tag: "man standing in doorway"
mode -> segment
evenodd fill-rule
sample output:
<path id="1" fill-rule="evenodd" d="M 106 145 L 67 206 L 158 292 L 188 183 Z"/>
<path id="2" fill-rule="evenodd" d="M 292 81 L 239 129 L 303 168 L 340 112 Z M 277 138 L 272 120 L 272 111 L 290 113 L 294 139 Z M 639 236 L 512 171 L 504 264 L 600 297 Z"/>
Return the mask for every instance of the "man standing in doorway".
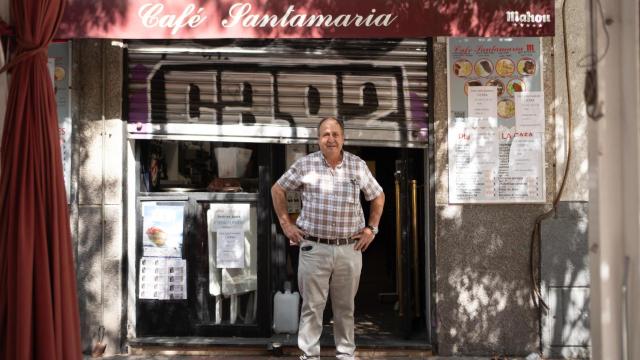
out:
<path id="1" fill-rule="evenodd" d="M 354 300 L 358 287 L 362 265 L 362 252 L 368 248 L 377 233 L 385 198 L 384 193 L 362 159 L 342 149 L 344 142 L 344 127 L 342 122 L 331 117 L 321 120 L 318 126 L 318 143 L 321 150 L 297 160 L 271 189 L 273 204 L 283 231 L 290 241 L 300 245 L 298 276 L 299 287 L 303 300 L 298 335 L 298 345 L 303 354 L 300 359 L 319 359 L 323 314 L 328 294 L 331 296 L 334 324 L 334 336 L 336 347 L 336 357 L 340 359 L 353 359 L 355 350 L 354 327 Z M 296 223 L 292 222 L 287 211 L 286 191 L 302 190 L 302 209 Z M 360 201 L 360 190 L 364 193 L 365 199 L 371 202 L 369 220 L 366 224 Z"/>

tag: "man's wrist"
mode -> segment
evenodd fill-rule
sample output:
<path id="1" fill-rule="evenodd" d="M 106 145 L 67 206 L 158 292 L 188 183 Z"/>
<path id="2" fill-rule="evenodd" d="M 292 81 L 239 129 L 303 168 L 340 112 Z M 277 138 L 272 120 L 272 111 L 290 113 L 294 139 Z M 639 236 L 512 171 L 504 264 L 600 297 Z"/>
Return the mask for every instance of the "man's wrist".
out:
<path id="1" fill-rule="evenodd" d="M 293 222 L 288 219 L 284 220 L 280 220 L 279 223 L 280 221 L 280 226 L 283 228 L 288 226 L 293 225 Z"/>
<path id="2" fill-rule="evenodd" d="M 370 229 L 373 234 L 376 235 L 377 235 L 379 230 L 378 227 L 370 224 L 365 226 L 367 227 L 366 228 Z"/>

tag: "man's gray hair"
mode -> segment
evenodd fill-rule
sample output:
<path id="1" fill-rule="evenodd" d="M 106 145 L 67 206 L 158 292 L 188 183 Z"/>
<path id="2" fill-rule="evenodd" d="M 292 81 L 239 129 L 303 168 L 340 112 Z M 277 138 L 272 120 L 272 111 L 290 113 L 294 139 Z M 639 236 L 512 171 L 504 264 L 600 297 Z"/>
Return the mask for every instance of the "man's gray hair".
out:
<path id="1" fill-rule="evenodd" d="M 318 124 L 317 127 L 317 132 L 319 136 L 320 134 L 320 128 L 322 124 L 326 121 L 331 120 L 333 120 L 337 122 L 341 129 L 343 134 L 344 134 L 344 122 L 341 120 L 331 116 L 323 118 Z"/>

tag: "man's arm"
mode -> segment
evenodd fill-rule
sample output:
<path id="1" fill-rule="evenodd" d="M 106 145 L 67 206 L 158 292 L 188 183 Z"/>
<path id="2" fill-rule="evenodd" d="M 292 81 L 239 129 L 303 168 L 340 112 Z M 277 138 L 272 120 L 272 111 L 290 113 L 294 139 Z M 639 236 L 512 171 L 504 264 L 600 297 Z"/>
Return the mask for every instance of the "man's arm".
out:
<path id="1" fill-rule="evenodd" d="M 285 235 L 290 241 L 296 244 L 300 243 L 305 233 L 295 225 L 291 220 L 287 210 L 286 190 L 276 183 L 272 186 L 271 191 L 273 206 L 278 218 L 278 220 Z"/>
<path id="2" fill-rule="evenodd" d="M 371 201 L 369 220 L 368 225 L 378 227 L 383 210 L 385 199 L 385 195 L 381 192 L 378 196 Z M 355 250 L 365 251 L 373 240 L 375 236 L 369 228 L 365 227 L 359 234 L 352 238 L 358 239 L 358 241 L 354 247 Z"/>
<path id="3" fill-rule="evenodd" d="M 380 193 L 378 196 L 371 201 L 369 220 L 368 225 L 371 225 L 375 227 L 378 227 L 382 214 L 385 201 L 385 197 L 384 193 Z"/>

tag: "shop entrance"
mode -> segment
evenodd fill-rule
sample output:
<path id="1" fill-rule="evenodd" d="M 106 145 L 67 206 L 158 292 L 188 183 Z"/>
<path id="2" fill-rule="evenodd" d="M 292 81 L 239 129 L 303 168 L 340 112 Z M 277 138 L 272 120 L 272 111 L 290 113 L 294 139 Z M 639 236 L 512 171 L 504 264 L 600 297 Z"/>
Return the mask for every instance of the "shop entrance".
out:
<path id="1" fill-rule="evenodd" d="M 184 307 L 185 331 L 177 334 L 169 323 L 164 334 L 159 334 L 157 323 L 144 323 L 148 316 L 140 313 L 140 334 L 265 337 L 271 334 L 274 292 L 284 290 L 285 280 L 296 283 L 295 252 L 284 237 L 273 214 L 269 189 L 297 155 L 316 151 L 316 125 L 322 117 L 335 116 L 346 121 L 345 136 L 350 150 L 370 163 L 386 193 L 386 204 L 377 240 L 365 254 L 360 293 L 356 300 L 359 342 L 364 340 L 420 338 L 422 344 L 430 344 L 430 338 L 420 334 L 426 330 L 428 296 L 426 216 L 424 210 L 425 157 L 432 102 L 431 40 L 422 38 L 390 39 L 268 39 L 257 41 L 225 39 L 169 42 L 133 41 L 127 45 L 128 130 L 131 139 L 177 142 L 154 158 L 154 144 L 150 144 L 149 159 L 141 159 L 140 183 L 150 184 L 135 200 L 159 206 L 157 198 L 185 201 L 183 258 L 187 263 L 187 289 L 198 289 L 180 301 L 142 298 L 138 304 L 164 306 L 172 302 Z M 253 250 L 251 241 L 255 240 L 257 250 L 249 253 L 257 256 L 256 291 L 251 288 L 251 295 L 235 294 L 235 287 L 225 287 L 225 279 L 231 280 L 231 272 L 218 267 L 218 224 L 209 218 L 224 206 L 235 209 L 250 203 L 249 217 L 255 208 L 258 230 L 254 240 L 252 231 L 248 231 L 246 249 Z M 235 148 L 239 155 L 251 149 L 254 159 L 248 162 L 249 174 L 221 174 L 220 159 L 233 160 L 226 155 L 227 148 Z M 220 272 L 223 285 L 218 295 L 217 279 Z M 145 241 L 149 236 L 139 231 L 138 240 Z M 163 180 L 165 162 L 170 176 Z M 160 174 L 158 186 L 152 182 Z M 167 314 L 152 308 L 154 314 Z"/>
<path id="2" fill-rule="evenodd" d="M 375 165 L 376 176 L 386 195 L 385 207 L 380 226 L 380 231 L 372 246 L 364 253 L 360 286 L 356 302 L 357 337 L 360 343 L 365 341 L 373 343 L 413 340 L 424 342 L 427 336 L 424 313 L 425 305 L 425 265 L 425 247 L 428 243 L 423 231 L 424 201 L 423 150 L 411 149 L 366 148 L 362 147 L 359 155 L 365 160 Z"/>
<path id="3" fill-rule="evenodd" d="M 315 145 L 294 145 L 176 141 L 140 141 L 138 148 L 139 167 L 137 264 L 144 265 L 150 261 L 184 259 L 186 265 L 185 294 L 177 299 L 163 299 L 158 295 L 143 293 L 151 285 L 156 292 L 157 284 L 148 281 L 146 270 L 140 269 L 137 330 L 140 335 L 180 335 L 269 337 L 272 321 L 273 293 L 284 288 L 285 280 L 297 288 L 297 246 L 290 246 L 277 227 L 269 195 L 270 187 L 290 165 L 292 159 L 317 150 Z M 427 149 L 356 146 L 345 146 L 345 150 L 353 153 L 363 159 L 385 192 L 386 200 L 376 239 L 363 255 L 363 265 L 356 303 L 356 342 L 363 346 L 424 346 L 430 343 L 428 320 L 430 298 L 428 193 L 424 185 L 428 176 Z M 229 211 L 242 206 L 249 208 L 247 240 L 244 247 L 246 265 L 242 271 L 221 269 L 215 266 L 217 233 L 210 218 L 214 212 Z M 175 254 L 158 252 L 166 247 L 152 244 L 147 229 L 163 225 L 159 218 L 155 220 L 153 212 L 165 213 L 174 208 L 180 211 L 181 242 Z M 230 158 L 229 153 L 238 154 L 247 153 L 246 165 L 238 174 L 224 175 L 224 160 Z M 331 305 L 325 308 L 325 326 L 322 342 L 329 346 L 333 345 Z M 369 203 L 361 199 L 366 219 L 369 213 Z"/>

